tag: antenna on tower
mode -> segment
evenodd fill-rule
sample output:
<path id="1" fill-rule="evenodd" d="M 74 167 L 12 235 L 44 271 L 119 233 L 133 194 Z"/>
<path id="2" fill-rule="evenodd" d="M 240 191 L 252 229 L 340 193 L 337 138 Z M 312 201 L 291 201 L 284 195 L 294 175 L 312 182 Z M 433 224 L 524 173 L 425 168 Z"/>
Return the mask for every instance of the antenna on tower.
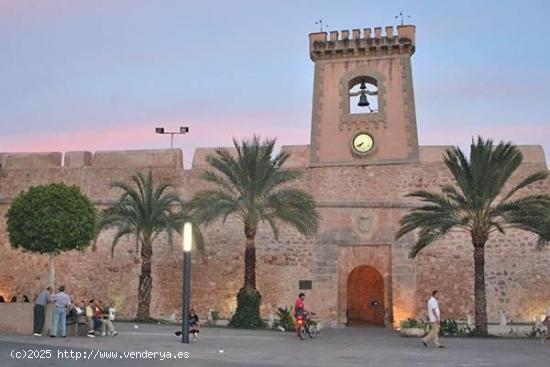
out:
<path id="1" fill-rule="evenodd" d="M 324 30 L 327 26 L 328 28 L 328 24 L 323 24 L 323 20 L 321 19 L 317 21 L 314 23 L 320 26 L 320 32 L 324 32 Z"/>
<path id="2" fill-rule="evenodd" d="M 410 15 L 404 15 L 402 11 L 398 14 L 400 15 L 395 16 L 395 18 L 400 20 L 400 25 L 403 26 L 404 24 L 404 19 L 406 19 L 410 18 Z"/>

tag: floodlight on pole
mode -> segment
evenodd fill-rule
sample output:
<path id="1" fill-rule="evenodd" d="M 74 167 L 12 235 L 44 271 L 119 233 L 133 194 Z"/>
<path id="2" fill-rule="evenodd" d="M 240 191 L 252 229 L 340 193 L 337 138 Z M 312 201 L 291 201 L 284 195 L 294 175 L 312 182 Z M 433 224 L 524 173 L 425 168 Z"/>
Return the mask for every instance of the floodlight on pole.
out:
<path id="1" fill-rule="evenodd" d="M 165 128 L 163 127 L 156 127 L 155 129 L 155 133 L 160 134 L 169 134 L 171 137 L 171 142 L 170 149 L 173 149 L 173 145 L 174 137 L 175 134 L 185 134 L 189 132 L 189 127 L 181 126 L 180 125 L 179 131 L 175 132 L 165 131 Z"/>

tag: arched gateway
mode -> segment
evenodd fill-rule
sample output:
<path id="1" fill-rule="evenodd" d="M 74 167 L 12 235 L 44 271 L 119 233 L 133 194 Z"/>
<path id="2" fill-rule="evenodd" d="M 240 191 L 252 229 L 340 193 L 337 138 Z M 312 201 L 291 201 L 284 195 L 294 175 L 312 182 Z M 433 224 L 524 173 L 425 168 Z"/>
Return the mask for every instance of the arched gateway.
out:
<path id="1" fill-rule="evenodd" d="M 365 324 L 385 326 L 391 325 L 393 316 L 392 303 L 392 298 L 390 254 L 390 245 L 356 245 L 354 246 L 339 246 L 338 251 L 338 323 L 350 325 Z"/>
<path id="2" fill-rule="evenodd" d="M 347 284 L 347 310 L 346 310 L 348 325 L 352 325 L 363 324 L 384 326 L 385 311 L 384 288 L 384 281 L 381 273 L 372 266 L 363 265 L 357 267 L 352 270 L 348 277 Z"/>

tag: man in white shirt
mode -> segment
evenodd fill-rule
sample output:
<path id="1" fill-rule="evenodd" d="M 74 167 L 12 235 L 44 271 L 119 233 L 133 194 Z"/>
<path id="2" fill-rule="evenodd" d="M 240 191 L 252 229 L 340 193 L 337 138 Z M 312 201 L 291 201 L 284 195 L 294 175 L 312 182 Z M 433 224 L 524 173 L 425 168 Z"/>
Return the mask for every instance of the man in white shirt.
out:
<path id="1" fill-rule="evenodd" d="M 428 342 L 433 340 L 434 345 L 439 348 L 444 348 L 444 346 L 439 343 L 439 339 L 438 335 L 440 327 L 440 323 L 441 319 L 440 316 L 440 312 L 438 304 L 439 293 L 436 289 L 432 293 L 432 297 L 428 300 L 427 304 L 429 320 L 430 325 L 431 329 L 429 333 L 422 339 L 422 342 L 425 347 L 428 347 Z"/>

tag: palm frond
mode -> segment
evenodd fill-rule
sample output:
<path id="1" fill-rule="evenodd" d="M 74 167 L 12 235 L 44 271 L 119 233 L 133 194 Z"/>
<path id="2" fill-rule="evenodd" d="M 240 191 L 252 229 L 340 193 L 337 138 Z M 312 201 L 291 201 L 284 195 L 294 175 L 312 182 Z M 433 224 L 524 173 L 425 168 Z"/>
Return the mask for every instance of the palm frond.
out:
<path id="1" fill-rule="evenodd" d="M 215 155 L 211 155 L 207 157 L 207 162 L 224 176 L 231 184 L 234 189 L 241 190 L 246 184 L 246 178 L 242 174 L 238 162 L 227 149 L 221 148 L 215 149 Z M 216 184 L 215 176 L 212 176 L 205 172 L 202 177 L 204 180 L 212 182 Z"/>
<path id="2" fill-rule="evenodd" d="M 239 204 L 237 200 L 223 191 L 217 190 L 203 190 L 198 192 L 188 205 L 192 211 L 192 215 L 195 223 L 206 225 L 222 217 L 225 218 L 229 215 L 239 211 Z"/>
<path id="3" fill-rule="evenodd" d="M 519 229 L 534 233 L 539 236 L 538 244 L 539 248 L 550 240 L 550 199 L 549 195 L 532 195 L 524 200 L 519 199 L 511 203 L 503 204 L 503 208 L 500 214 L 505 222 L 507 227 Z M 535 199 L 542 196 L 543 200 L 539 201 Z"/>
<path id="4" fill-rule="evenodd" d="M 453 226 L 441 226 L 439 227 L 424 227 L 420 229 L 417 240 L 409 252 L 409 258 L 413 258 L 417 256 L 420 251 L 438 239 L 443 236 L 451 230 Z"/>
<path id="5" fill-rule="evenodd" d="M 457 204 L 451 200 L 447 196 L 437 193 L 423 190 L 419 190 L 413 192 L 406 195 L 408 197 L 415 197 L 419 199 L 424 202 L 432 203 L 437 206 L 453 210 L 457 210 Z"/>
<path id="6" fill-rule="evenodd" d="M 125 235 L 133 233 L 132 228 L 130 227 L 126 227 L 120 226 L 122 227 L 119 227 L 113 238 L 111 245 L 111 249 L 110 253 L 111 255 L 111 259 L 114 258 L 114 254 L 115 248 L 117 245 L 120 239 Z"/>
<path id="7" fill-rule="evenodd" d="M 235 216 L 247 226 L 255 231 L 259 222 L 267 222 L 276 237 L 278 236 L 277 219 L 290 224 L 297 228 L 302 233 L 308 235 L 314 233 L 318 227 L 318 215 L 312 198 L 302 191 L 289 189 L 287 186 L 298 179 L 302 175 L 302 171 L 281 168 L 291 154 L 284 151 L 274 155 L 275 139 L 266 139 L 262 141 L 258 136 L 254 135 L 252 139 L 240 141 L 234 140 L 235 153 L 230 152 L 226 149 L 216 149 L 215 154 L 206 158 L 212 169 L 204 172 L 202 178 L 215 186 L 215 189 L 202 190 L 197 193 L 191 202 L 192 212 L 196 222 L 206 225 L 217 219 L 225 220 L 230 216 Z"/>
<path id="8" fill-rule="evenodd" d="M 458 190 L 456 186 L 450 185 L 443 185 L 442 188 L 442 192 L 451 200 L 455 202 L 462 207 L 465 208 L 468 206 L 468 201 L 464 194 Z"/>
<path id="9" fill-rule="evenodd" d="M 278 240 L 279 238 L 279 230 L 277 224 L 276 224 L 274 216 L 264 215 L 265 221 L 267 221 L 271 229 L 274 236 L 275 240 Z"/>
<path id="10" fill-rule="evenodd" d="M 507 200 L 511 197 L 518 191 L 532 184 L 533 183 L 543 180 L 545 180 L 549 175 L 548 171 L 539 171 L 529 176 L 524 179 L 510 190 L 503 198 L 502 201 L 503 202 Z"/>
<path id="11" fill-rule="evenodd" d="M 501 142 L 495 146 L 491 140 L 478 137 L 476 141 L 472 140 L 469 159 L 459 147 L 446 150 L 444 161 L 455 181 L 452 185 L 443 185 L 440 193 L 417 191 L 406 195 L 418 199 L 425 204 L 406 213 L 400 221 L 400 226 L 396 234 L 396 239 L 415 230 L 419 230 L 417 241 L 411 251 L 411 256 L 415 256 L 420 250 L 453 228 L 466 230 L 472 233 L 491 233 L 497 231 L 504 234 L 507 228 L 516 228 L 538 234 L 540 246 L 550 240 L 550 194 L 534 194 L 511 200 L 512 196 L 520 190 L 548 177 L 548 172 L 538 172 L 527 177 L 503 195 L 502 192 L 506 184 L 521 164 L 523 157 L 521 151 L 510 143 Z M 496 202 L 501 195 L 501 201 Z"/>
<path id="12" fill-rule="evenodd" d="M 491 216 L 493 217 L 506 215 L 508 213 L 514 213 L 516 212 L 522 214 L 527 212 L 528 213 L 531 209 L 535 209 L 539 207 L 546 207 L 550 206 L 550 195 L 546 194 L 532 194 L 519 198 L 515 200 L 510 200 L 506 202 L 500 203 L 491 209 Z"/>
<path id="13" fill-rule="evenodd" d="M 283 221 L 292 225 L 301 233 L 305 235 L 309 235 L 313 234 L 317 231 L 319 223 L 319 216 L 315 208 L 315 202 L 312 196 L 300 190 L 294 189 L 282 189 L 273 193 L 267 197 L 266 203 L 267 209 L 272 213 L 265 216 L 268 217 L 275 216 Z"/>
<path id="14" fill-rule="evenodd" d="M 179 232 L 182 224 L 180 220 L 183 213 L 189 210 L 177 193 L 168 190 L 175 187 L 170 183 L 164 181 L 155 186 L 151 170 L 145 175 L 137 171 L 130 179 L 130 183 L 120 182 L 112 182 L 111 187 L 121 189 L 122 193 L 118 201 L 110 207 L 102 211 L 98 221 L 97 228 L 98 232 L 112 227 L 117 229 L 111 248 L 113 252 L 120 239 L 126 235 L 136 237 L 136 252 L 143 243 L 151 243 L 160 233 L 166 233 L 170 246 L 173 241 L 173 232 Z"/>

